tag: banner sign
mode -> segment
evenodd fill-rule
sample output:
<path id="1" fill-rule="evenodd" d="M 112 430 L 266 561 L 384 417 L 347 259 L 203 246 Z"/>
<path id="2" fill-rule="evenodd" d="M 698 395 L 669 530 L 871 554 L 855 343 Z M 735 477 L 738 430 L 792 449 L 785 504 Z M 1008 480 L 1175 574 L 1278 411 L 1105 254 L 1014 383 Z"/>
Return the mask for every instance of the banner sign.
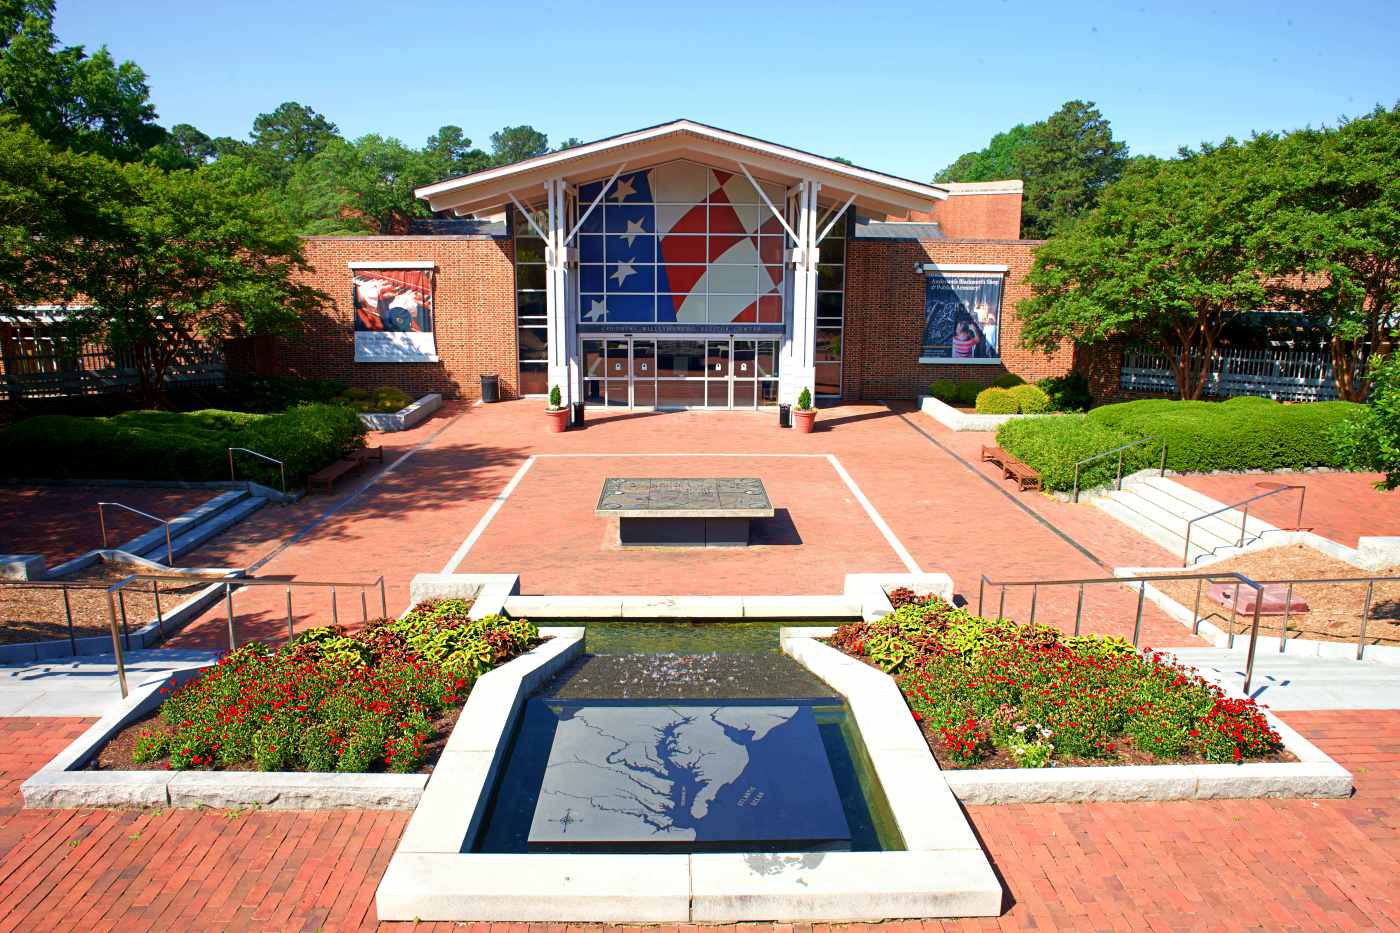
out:
<path id="1" fill-rule="evenodd" d="M 672 324 L 600 323 L 579 323 L 577 332 L 585 334 L 641 334 L 645 335 L 662 334 L 666 335 L 675 334 L 679 335 L 702 334 L 757 336 L 782 336 L 782 331 L 771 324 L 712 324 L 694 323 Z"/>
<path id="2" fill-rule="evenodd" d="M 352 295 L 354 314 L 355 362 L 436 362 L 433 313 L 433 270 L 429 268 L 412 269 L 396 268 L 357 268 L 352 271 Z"/>
<path id="3" fill-rule="evenodd" d="M 920 358 L 973 359 L 999 359 L 999 329 L 1003 283 L 1002 274 L 978 274 L 929 272 L 926 281 L 925 326 Z"/>

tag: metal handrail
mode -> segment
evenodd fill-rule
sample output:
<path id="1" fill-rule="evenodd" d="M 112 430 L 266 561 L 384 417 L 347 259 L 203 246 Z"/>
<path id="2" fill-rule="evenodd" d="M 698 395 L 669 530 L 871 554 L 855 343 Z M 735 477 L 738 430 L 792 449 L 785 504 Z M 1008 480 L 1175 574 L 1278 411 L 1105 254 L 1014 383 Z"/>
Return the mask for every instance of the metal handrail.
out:
<path id="1" fill-rule="evenodd" d="M 223 584 L 227 618 L 227 625 L 230 651 L 236 649 L 237 642 L 233 604 L 233 591 L 237 588 L 268 586 L 284 587 L 286 591 L 287 625 L 289 640 L 294 634 L 294 620 L 292 598 L 292 587 L 329 588 L 331 592 L 332 625 L 338 623 L 337 588 L 359 588 L 363 622 L 369 622 L 366 589 L 378 587 L 381 604 L 381 616 L 387 617 L 387 599 L 384 578 L 381 574 L 372 582 L 343 582 L 287 580 L 250 578 L 225 578 L 214 582 Z M 107 587 L 108 612 L 120 687 L 124 699 L 128 694 L 121 634 L 126 628 L 124 602 L 122 606 L 120 627 L 118 620 L 118 608 L 124 588 L 135 581 L 152 581 L 153 587 L 158 581 L 191 580 L 192 575 L 142 574 L 138 573 L 126 577 Z"/>
<path id="2" fill-rule="evenodd" d="M 1300 492 L 1297 517 L 1295 523 L 1295 530 L 1301 527 L 1306 491 L 1306 486 L 1298 484 L 1268 484 L 1274 487 L 1265 492 L 1195 517 L 1187 521 L 1182 563 L 1183 568 L 1190 565 L 1189 551 L 1192 528 L 1195 523 L 1234 509 L 1240 506 L 1244 506 L 1237 547 L 1244 547 L 1250 503 L 1291 490 L 1296 490 Z"/>
<path id="3" fill-rule="evenodd" d="M 102 540 L 104 549 L 109 548 L 104 511 L 105 507 L 117 507 L 163 525 L 167 548 L 167 566 L 174 567 L 173 549 L 171 537 L 171 522 L 118 502 L 101 502 L 97 503 Z"/>
<path id="4" fill-rule="evenodd" d="M 107 588 L 101 583 L 75 583 L 56 581 L 0 580 L 0 586 L 10 586 L 31 588 L 58 589 L 62 591 L 71 655 L 78 656 L 72 608 L 69 593 L 69 589 L 85 589 L 102 590 Z"/>
<path id="5" fill-rule="evenodd" d="M 1007 587 L 1032 587 L 1029 624 L 1034 625 L 1039 587 L 1068 585 L 1077 586 L 1079 591 L 1074 630 L 1075 635 L 1080 634 L 1084 586 L 1099 584 L 1138 585 L 1138 595 L 1132 643 L 1135 648 L 1139 646 L 1147 583 L 1156 581 L 1233 580 L 1237 586 L 1234 604 L 1238 605 L 1238 587 L 1249 586 L 1256 591 L 1250 640 L 1247 655 L 1244 688 L 1246 696 L 1250 693 L 1263 598 L 1263 584 L 1235 571 L 1210 574 L 1154 574 L 1124 577 L 1012 581 L 992 581 L 985 574 L 980 577 L 978 596 L 978 615 L 983 615 L 984 590 L 988 585 L 1001 588 L 997 616 L 1004 617 L 1005 596 Z"/>
<path id="6" fill-rule="evenodd" d="M 1117 453 L 1118 461 L 1115 485 L 1119 491 L 1122 487 L 1122 474 L 1124 462 L 1124 452 L 1129 449 L 1153 441 L 1160 441 L 1162 446 L 1159 467 L 1159 476 L 1165 476 L 1165 462 L 1167 454 L 1167 444 L 1165 438 L 1160 436 L 1149 436 L 1094 455 L 1076 462 L 1074 468 L 1072 501 L 1077 503 L 1079 496 L 1079 484 L 1081 467 Z"/>
<path id="7" fill-rule="evenodd" d="M 1373 606 L 1374 587 L 1377 583 L 1400 582 L 1400 576 L 1345 577 L 1337 578 L 1293 578 L 1273 580 L 1254 580 L 1236 571 L 1212 573 L 1164 573 L 1122 577 L 1021 581 L 992 581 L 984 573 L 979 580 L 978 614 L 982 616 L 986 586 L 999 587 L 998 618 L 1004 615 L 1006 588 L 1011 587 L 1032 587 L 1029 624 L 1034 624 L 1039 587 L 1060 585 L 1077 586 L 1078 594 L 1073 634 L 1080 635 L 1085 585 L 1097 584 L 1138 585 L 1138 600 L 1132 643 L 1136 647 L 1139 642 L 1146 586 L 1150 582 L 1167 582 L 1196 581 L 1195 603 L 1192 612 L 1192 635 L 1198 634 L 1202 617 L 1200 612 L 1204 583 L 1235 582 L 1235 591 L 1231 607 L 1227 646 L 1233 650 L 1240 588 L 1248 585 L 1257 591 L 1251 627 L 1244 686 L 1245 694 L 1250 693 L 1254 657 L 1259 633 L 1263 588 L 1272 585 L 1286 585 L 1285 605 L 1278 650 L 1284 652 L 1288 635 L 1293 588 L 1297 585 L 1353 584 L 1366 586 L 1362 617 L 1357 639 L 1356 660 L 1364 660 L 1366 633 Z"/>
<path id="8" fill-rule="evenodd" d="M 278 465 L 281 478 L 281 492 L 286 495 L 285 463 L 278 459 L 248 448 L 240 447 L 229 447 L 228 452 L 228 458 L 230 470 L 230 481 L 236 481 L 233 453 L 238 452 L 249 454 Z"/>

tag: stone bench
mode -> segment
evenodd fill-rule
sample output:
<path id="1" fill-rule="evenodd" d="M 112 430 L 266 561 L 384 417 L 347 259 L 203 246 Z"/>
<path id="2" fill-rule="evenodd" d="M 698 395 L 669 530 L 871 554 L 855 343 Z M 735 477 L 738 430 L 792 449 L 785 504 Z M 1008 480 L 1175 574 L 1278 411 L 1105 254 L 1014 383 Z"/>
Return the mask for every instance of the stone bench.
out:
<path id="1" fill-rule="evenodd" d="M 743 547 L 749 544 L 750 523 L 753 518 L 772 518 L 775 512 L 760 479 L 752 478 L 612 478 L 605 481 L 594 513 L 602 517 L 617 517 L 619 521 L 619 544 L 624 547 Z"/>

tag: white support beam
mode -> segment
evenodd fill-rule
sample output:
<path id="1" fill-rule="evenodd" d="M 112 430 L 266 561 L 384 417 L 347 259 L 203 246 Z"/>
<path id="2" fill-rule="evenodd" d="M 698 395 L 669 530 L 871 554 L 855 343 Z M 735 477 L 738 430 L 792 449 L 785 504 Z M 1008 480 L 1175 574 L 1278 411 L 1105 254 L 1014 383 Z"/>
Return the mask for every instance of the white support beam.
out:
<path id="1" fill-rule="evenodd" d="M 776 209 L 762 188 L 754 179 L 746 165 L 742 162 L 736 162 L 738 166 L 770 211 L 779 221 L 795 243 L 801 239 L 788 223 L 783 214 Z"/>
<path id="2" fill-rule="evenodd" d="M 570 244 L 593 211 L 603 199 L 628 163 L 623 162 L 619 165 L 610 178 L 590 204 L 588 208 L 582 215 L 564 241 L 564 246 Z"/>
<path id="3" fill-rule="evenodd" d="M 820 244 L 830 232 L 838 221 L 843 217 L 845 212 L 853 202 L 855 198 L 855 194 L 851 194 L 841 207 L 832 213 L 828 213 L 823 219 L 825 225 L 816 238 L 816 244 Z M 829 222 L 825 221 L 829 218 Z"/>

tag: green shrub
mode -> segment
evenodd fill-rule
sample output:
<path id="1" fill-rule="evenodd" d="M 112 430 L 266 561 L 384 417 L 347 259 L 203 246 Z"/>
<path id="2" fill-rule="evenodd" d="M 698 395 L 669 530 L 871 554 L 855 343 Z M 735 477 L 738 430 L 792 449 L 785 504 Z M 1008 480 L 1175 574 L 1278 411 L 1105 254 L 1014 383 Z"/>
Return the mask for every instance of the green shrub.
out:
<path id="1" fill-rule="evenodd" d="M 952 403 L 956 400 L 958 388 L 957 384 L 950 380 L 940 379 L 931 383 L 929 387 L 929 394 L 934 398 L 945 403 Z"/>
<path id="2" fill-rule="evenodd" d="M 982 384 L 970 382 L 958 383 L 955 395 L 955 400 L 958 405 L 971 406 L 975 405 L 979 393 L 986 387 Z"/>
<path id="3" fill-rule="evenodd" d="M 348 407 L 359 413 L 387 413 L 396 412 L 411 404 L 413 399 L 403 391 L 394 387 L 384 386 L 369 390 L 358 388 L 348 388 L 332 401 Z"/>
<path id="4" fill-rule="evenodd" d="M 992 387 L 982 390 L 976 397 L 975 405 L 977 413 L 990 414 L 1015 414 L 1018 410 L 1017 400 L 1008 389 Z"/>
<path id="5" fill-rule="evenodd" d="M 1020 376 L 1014 373 L 1007 372 L 999 375 L 993 379 L 991 386 L 1001 388 L 1013 388 L 1025 384 L 1025 380 Z"/>
<path id="6" fill-rule="evenodd" d="M 1092 407 L 1093 401 L 1087 377 L 1077 372 L 1071 372 L 1064 376 L 1044 378 L 1036 383 L 1049 397 L 1051 402 L 1051 410 L 1059 412 L 1084 411 Z"/>
<path id="7" fill-rule="evenodd" d="M 998 427 L 997 444 L 1039 472 L 1045 489 L 1070 490 L 1073 484 L 1074 465 L 1077 461 L 1118 446 L 1127 441 L 1122 433 L 1088 421 L 1084 415 L 1067 414 L 1014 420 Z M 1080 482 L 1081 488 L 1088 488 L 1112 481 L 1116 468 L 1116 458 L 1106 458 L 1084 468 Z M 1135 448 L 1126 452 L 1124 474 L 1147 466 L 1154 453 Z"/>
<path id="8" fill-rule="evenodd" d="M 799 394 L 797 401 L 797 410 L 802 411 L 807 411 L 812 409 L 812 395 L 810 389 L 804 387 Z"/>
<path id="9" fill-rule="evenodd" d="M 343 382 L 329 379 L 305 379 L 288 376 L 267 376 L 262 377 L 244 377 L 230 383 L 227 388 L 227 405 L 242 411 L 264 413 L 280 412 L 300 403 L 329 403 L 348 390 Z"/>
<path id="10" fill-rule="evenodd" d="M 276 416 L 216 410 L 186 412 L 132 411 L 105 418 L 45 416 L 28 419 L 0 430 L 0 448 L 7 452 L 0 460 L 0 472 L 11 476 L 33 478 L 84 478 L 203 481 L 228 479 L 228 447 L 246 447 L 286 461 L 288 484 L 296 485 L 309 474 L 361 444 L 365 430 L 356 413 L 336 404 L 299 405 Z M 276 467 L 246 456 L 238 459 L 238 475 L 275 485 L 278 475 Z"/>
<path id="11" fill-rule="evenodd" d="M 1016 402 L 1019 414 L 1041 414 L 1051 411 L 1051 402 L 1049 396 L 1041 389 L 1033 385 L 1023 384 L 1011 388 L 1007 390 Z"/>
<path id="12" fill-rule="evenodd" d="M 1131 439 L 1152 436 L 1164 437 L 1168 446 L 1167 467 L 1182 472 L 1255 470 L 1346 466 L 1344 454 L 1332 440 L 1333 430 L 1362 408 L 1357 404 L 1342 402 L 1286 404 L 1255 397 L 1237 397 L 1223 402 L 1185 401 L 1155 399 L 1103 406 L 1088 413 L 1088 420 Z"/>
<path id="13" fill-rule="evenodd" d="M 1342 464 L 1352 470 L 1384 472 L 1385 476 L 1376 486 L 1382 489 L 1394 489 L 1400 486 L 1400 352 L 1373 358 L 1370 367 L 1372 386 L 1367 405 L 1351 413 L 1330 430 L 1329 440 L 1335 448 Z"/>
<path id="14" fill-rule="evenodd" d="M 549 410 L 558 410 L 562 405 L 562 393 L 559 386 L 555 385 L 549 390 L 548 405 Z"/>

